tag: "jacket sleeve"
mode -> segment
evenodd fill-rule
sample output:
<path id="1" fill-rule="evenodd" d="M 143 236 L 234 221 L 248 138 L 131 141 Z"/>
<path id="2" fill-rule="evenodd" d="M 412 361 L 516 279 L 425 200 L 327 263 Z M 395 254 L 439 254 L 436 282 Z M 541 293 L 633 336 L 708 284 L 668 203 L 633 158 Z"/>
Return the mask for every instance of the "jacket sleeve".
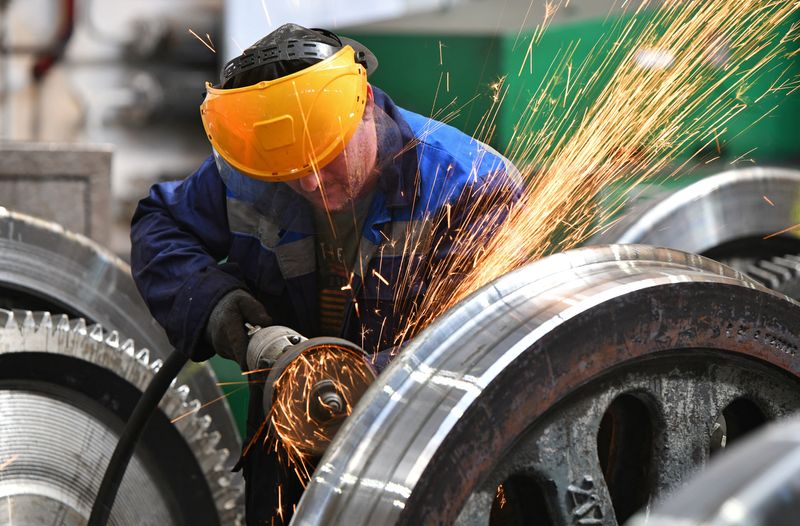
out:
<path id="1" fill-rule="evenodd" d="M 432 271 L 437 274 L 449 274 L 452 280 L 459 280 L 472 269 L 475 258 L 506 220 L 513 206 L 522 196 L 524 184 L 518 170 L 507 160 L 498 153 L 488 157 L 477 167 L 475 176 L 462 188 L 459 194 L 453 197 L 447 211 L 449 219 L 438 218 L 431 262 Z"/>
<path id="2" fill-rule="evenodd" d="M 228 255 L 231 237 L 228 226 L 224 185 L 210 156 L 196 172 L 183 181 L 162 183 L 152 186 L 148 196 L 140 201 L 133 217 L 131 229 L 131 262 L 133 277 L 140 292 L 154 317 L 165 329 L 171 343 L 180 351 L 196 361 L 202 361 L 215 354 L 203 334 L 212 309 L 221 297 L 232 290 L 239 288 L 246 289 L 235 264 L 217 264 Z"/>
<path id="3" fill-rule="evenodd" d="M 411 322 L 433 305 L 426 300 L 444 299 L 443 294 L 455 290 L 474 266 L 475 258 L 485 247 L 487 242 L 507 218 L 513 205 L 522 195 L 523 185 L 516 168 L 498 154 L 487 158 L 471 173 L 464 172 L 454 175 L 455 183 L 445 190 L 444 196 L 431 211 L 430 221 L 432 225 L 429 244 L 424 241 L 406 243 L 411 246 L 425 246 L 424 258 L 405 254 L 400 268 L 395 274 L 403 290 L 393 297 L 393 314 L 389 331 L 391 339 L 396 336 L 395 331 L 408 329 Z M 395 349 L 390 353 L 381 352 L 375 359 L 376 367 L 382 369 L 400 349 Z M 382 342 L 384 349 L 396 342 L 392 339 L 389 344 Z M 418 328 L 411 328 L 410 334 L 416 335 Z M 429 293 L 438 295 L 433 298 L 425 298 Z"/>

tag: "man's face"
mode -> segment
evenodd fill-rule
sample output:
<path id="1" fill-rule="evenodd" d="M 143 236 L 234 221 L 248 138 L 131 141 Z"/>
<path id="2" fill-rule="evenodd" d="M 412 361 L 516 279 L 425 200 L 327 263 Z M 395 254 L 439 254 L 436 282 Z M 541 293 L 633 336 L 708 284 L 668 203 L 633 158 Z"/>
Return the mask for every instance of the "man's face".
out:
<path id="1" fill-rule="evenodd" d="M 344 210 L 356 200 L 369 193 L 377 182 L 378 175 L 376 169 L 377 145 L 376 127 L 373 115 L 373 108 L 371 100 L 367 105 L 361 123 L 341 154 L 320 170 L 319 174 L 312 174 L 300 179 L 286 182 L 294 191 L 301 195 L 317 208 L 332 212 Z"/>

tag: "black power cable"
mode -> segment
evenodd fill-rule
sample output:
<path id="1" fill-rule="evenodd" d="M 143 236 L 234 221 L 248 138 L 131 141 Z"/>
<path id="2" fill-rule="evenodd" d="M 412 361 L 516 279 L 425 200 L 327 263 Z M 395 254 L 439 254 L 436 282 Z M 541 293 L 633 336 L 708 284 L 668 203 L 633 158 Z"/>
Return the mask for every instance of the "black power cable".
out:
<path id="1" fill-rule="evenodd" d="M 156 374 L 139 400 L 125 426 L 119 441 L 112 455 L 102 481 L 89 519 L 88 526 L 105 526 L 110 515 L 116 495 L 135 447 L 153 413 L 157 410 L 160 401 L 174 379 L 188 360 L 187 356 L 177 351 L 173 351 Z"/>

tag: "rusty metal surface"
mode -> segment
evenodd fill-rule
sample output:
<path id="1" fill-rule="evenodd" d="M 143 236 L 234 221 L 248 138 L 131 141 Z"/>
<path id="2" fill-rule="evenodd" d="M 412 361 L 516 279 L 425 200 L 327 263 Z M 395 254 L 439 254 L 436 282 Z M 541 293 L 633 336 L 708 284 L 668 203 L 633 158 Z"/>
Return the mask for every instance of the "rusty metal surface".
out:
<path id="1" fill-rule="evenodd" d="M 716 462 L 712 462 L 708 469 L 647 513 L 640 513 L 627 524 L 635 526 L 795 526 L 800 515 L 800 417 L 795 415 L 767 427 L 741 443 Z"/>
<path id="2" fill-rule="evenodd" d="M 702 257 L 666 249 L 631 245 L 587 248 L 549 257 L 505 276 L 468 298 L 418 337 L 369 390 L 326 453 L 300 503 L 293 524 L 488 524 L 497 483 L 512 474 L 523 472 L 541 483 L 555 524 L 617 524 L 597 455 L 597 421 L 614 397 L 635 392 L 646 402 L 654 431 L 653 461 L 657 466 L 651 482 L 654 495 L 671 486 L 705 463 L 720 408 L 737 398 L 753 399 L 768 420 L 797 407 L 800 365 L 800 307 L 790 299 L 751 282 L 734 270 Z"/>

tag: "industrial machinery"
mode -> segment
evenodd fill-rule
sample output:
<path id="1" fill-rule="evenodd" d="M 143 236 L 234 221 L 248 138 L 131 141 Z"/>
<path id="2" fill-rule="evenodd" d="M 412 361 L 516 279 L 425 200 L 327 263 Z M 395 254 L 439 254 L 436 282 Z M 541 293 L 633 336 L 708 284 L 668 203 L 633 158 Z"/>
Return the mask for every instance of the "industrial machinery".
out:
<path id="1" fill-rule="evenodd" d="M 795 302 L 710 259 L 677 251 L 636 245 L 585 248 L 551 256 L 507 275 L 468 298 L 422 333 L 370 388 L 327 451 L 301 501 L 294 520 L 296 524 L 618 524 L 701 467 L 723 444 L 718 429 L 725 427 L 727 444 L 755 426 L 799 409 L 798 359 L 800 308 Z"/>
<path id="2" fill-rule="evenodd" d="M 800 304 L 783 294 L 799 273 L 794 263 L 800 245 L 791 234 L 772 235 L 798 222 L 793 215 L 800 192 L 800 173 L 786 170 L 752 169 L 712 177 L 647 206 L 610 231 L 604 241 L 648 243 L 596 245 L 550 256 L 503 276 L 466 299 L 423 331 L 380 376 L 350 383 L 358 396 L 348 397 L 331 378 L 304 378 L 300 390 L 278 385 L 291 366 L 313 358 L 321 347 L 282 327 L 254 328 L 248 360 L 251 368 L 270 368 L 264 404 L 272 407 L 281 391 L 290 395 L 285 404 L 310 401 L 300 413 L 331 432 L 306 447 L 311 457 L 324 451 L 295 514 L 293 524 L 619 525 L 665 496 L 750 431 L 800 409 Z M 26 431 L 0 441 L 0 491 L 14 491 L 15 509 L 43 510 L 79 521 L 99 482 L 99 450 L 113 447 L 121 415 L 150 372 L 143 357 L 113 332 L 42 314 L 1 311 L 0 354 L 2 382 L 0 409 Z M 8 213 L 3 242 L 17 243 L 0 254 L 19 267 L 27 260 L 38 261 L 9 279 L 0 274 L 6 308 L 63 309 L 147 338 L 156 336 L 132 306 L 113 311 L 121 281 L 105 278 L 109 263 L 83 266 L 84 286 L 69 279 L 69 266 L 45 250 L 59 241 L 80 252 L 69 235 Z M 145 436 L 120 490 L 112 520 L 128 525 L 130 509 L 159 514 L 155 524 L 192 523 L 185 502 L 226 493 L 216 471 L 194 471 L 196 486 L 176 487 L 174 473 L 164 473 L 160 453 L 173 450 Z M 177 448 L 201 467 L 219 463 L 223 455 L 205 457 L 196 445 L 214 443 L 217 435 L 207 430 L 193 434 L 201 419 L 174 420 L 186 411 L 181 391 L 170 391 L 162 404 L 159 420 Z M 79 473 L 77 486 L 53 486 L 44 472 Z M 326 343 L 354 364 L 367 364 L 357 349 Z M 14 233 L 37 227 L 51 237 L 42 244 Z M 21 437 L 42 436 L 44 446 L 28 455 Z M 49 425 L 65 438 L 47 443 Z M 229 523 L 216 498 L 219 523 Z M 88 456 L 92 467 L 68 460 Z M 89 370 L 104 381 L 87 382 Z M 342 407 L 364 393 L 356 407 Z M 693 252 L 719 258 L 729 266 Z"/>
<path id="3" fill-rule="evenodd" d="M 797 257 L 800 252 L 800 238 L 793 228 L 800 224 L 800 171 L 781 168 L 754 167 L 729 171 L 707 178 L 679 190 L 633 204 L 631 211 L 618 223 L 592 240 L 593 244 L 616 243 L 638 243 L 672 248 L 704 255 L 737 268 L 762 284 L 796 298 L 800 298 L 800 266 Z"/>
<path id="4" fill-rule="evenodd" d="M 0 490 L 2 515 L 18 525 L 59 524 L 85 524 L 104 471 L 125 422 L 140 395 L 170 350 L 166 337 L 148 313 L 123 262 L 84 237 L 64 231 L 60 226 L 0 208 L 0 422 Z M 242 513 L 242 476 L 229 472 L 241 447 L 227 404 L 218 402 L 200 410 L 201 402 L 217 400 L 221 395 L 211 368 L 195 366 L 184 371 L 162 402 L 128 469 L 112 517 L 112 524 L 236 524 Z"/>
<path id="5" fill-rule="evenodd" d="M 249 371 L 263 371 L 265 386 L 263 400 L 264 413 L 269 416 L 274 431 L 287 448 L 302 456 L 317 459 L 322 455 L 346 418 L 376 378 L 376 374 L 363 350 L 351 342 L 336 337 L 321 337 L 306 339 L 286 326 L 262 327 L 251 328 L 247 356 Z"/>
<path id="6" fill-rule="evenodd" d="M 510 274 L 472 296 L 425 331 L 369 391 L 326 454 L 299 507 L 295 523 L 410 524 L 425 522 L 468 524 L 618 524 L 700 468 L 708 458 L 759 425 L 797 409 L 797 304 L 710 260 L 670 250 L 639 246 L 596 246 L 553 256 Z M 785 294 L 796 292 L 800 246 L 795 236 L 777 233 L 797 223 L 796 208 L 800 194 L 800 173 L 791 170 L 755 168 L 716 175 L 654 202 L 645 202 L 595 242 L 643 243 L 672 247 L 720 259 Z"/>

